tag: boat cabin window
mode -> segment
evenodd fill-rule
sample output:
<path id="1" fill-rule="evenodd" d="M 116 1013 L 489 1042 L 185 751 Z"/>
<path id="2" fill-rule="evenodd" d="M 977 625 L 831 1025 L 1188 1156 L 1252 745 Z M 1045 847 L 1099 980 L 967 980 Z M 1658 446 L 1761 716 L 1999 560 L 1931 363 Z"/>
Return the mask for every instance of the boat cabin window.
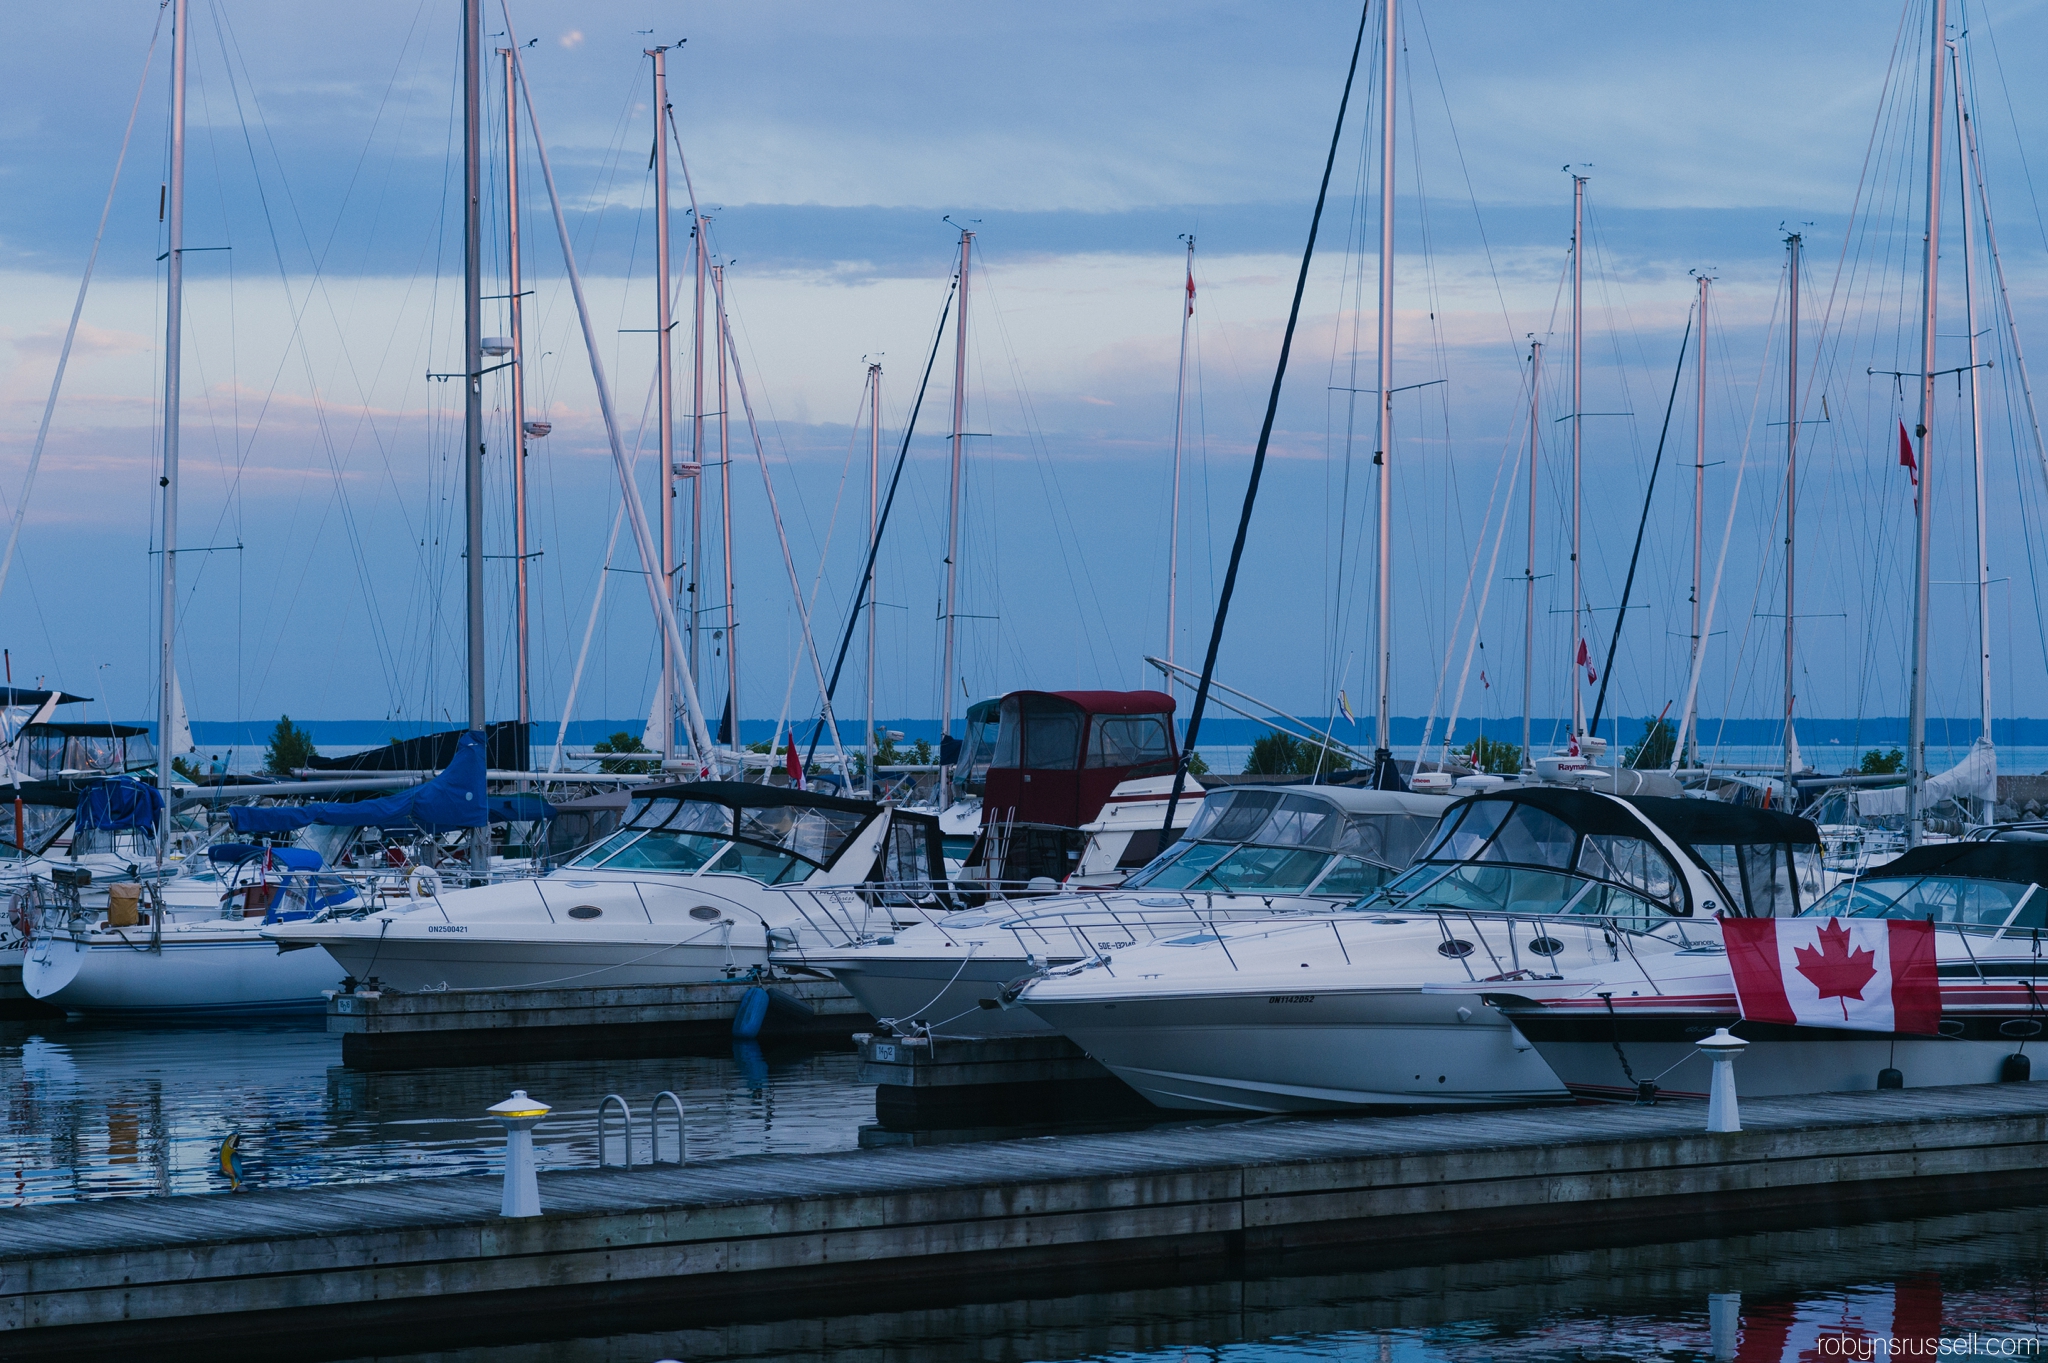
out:
<path id="1" fill-rule="evenodd" d="M 1725 844 L 1691 843 L 1690 848 L 1721 885 L 1729 899 L 1725 912 L 1756 917 L 1791 916 L 1799 912 L 1807 897 L 1801 893 L 1801 885 L 1816 885 L 1817 879 L 1811 865 L 1802 869 L 1800 862 L 1817 856 L 1819 849 L 1800 849 L 1778 844 Z"/>
<path id="2" fill-rule="evenodd" d="M 657 871 L 688 874 L 706 871 L 742 875 L 767 885 L 801 880 L 830 862 L 870 816 L 857 812 L 791 805 L 738 809 L 714 801 L 659 799 L 635 802 L 630 823 L 570 863 L 573 867 Z"/>
<path id="3" fill-rule="evenodd" d="M 956 766 L 957 785 L 968 793 L 978 793 L 984 788 L 987 771 L 995 756 L 1000 729 L 1000 707 L 983 701 L 970 708 L 966 721 L 965 739 Z"/>
<path id="4" fill-rule="evenodd" d="M 1509 800 L 1478 800 L 1445 815 L 1434 838 L 1416 864 L 1352 907 L 1363 909 L 1410 908 L 1533 914 L 1566 913 L 1609 916 L 1641 931 L 1690 912 L 1684 880 L 1662 847 L 1648 838 L 1614 834 L 1581 834 L 1565 820 L 1531 804 Z"/>
<path id="5" fill-rule="evenodd" d="M 1209 794 L 1184 838 L 1125 881 L 1125 888 L 1228 890 L 1233 893 L 1306 893 L 1352 897 L 1374 890 L 1404 863 L 1432 825 L 1428 819 L 1404 814 L 1352 814 L 1323 799 L 1278 791 L 1238 789 Z"/>
<path id="6" fill-rule="evenodd" d="M 1053 696 L 1028 695 L 1008 697 L 1001 702 L 999 726 L 991 766 L 1032 770 L 1065 771 L 1077 769 L 1081 763 L 1081 749 L 1086 715 L 1076 704 Z"/>
<path id="7" fill-rule="evenodd" d="M 1871 878 L 1842 884 L 1799 916 L 1826 917 L 1898 918 L 1988 929 L 2037 929 L 2048 925 L 2048 897 L 2032 884 L 1959 877 L 1925 877 Z"/>
<path id="8" fill-rule="evenodd" d="M 1094 719 L 1086 765 L 1090 768 L 1124 768 L 1171 760 L 1172 746 L 1167 715 L 1099 716 Z"/>

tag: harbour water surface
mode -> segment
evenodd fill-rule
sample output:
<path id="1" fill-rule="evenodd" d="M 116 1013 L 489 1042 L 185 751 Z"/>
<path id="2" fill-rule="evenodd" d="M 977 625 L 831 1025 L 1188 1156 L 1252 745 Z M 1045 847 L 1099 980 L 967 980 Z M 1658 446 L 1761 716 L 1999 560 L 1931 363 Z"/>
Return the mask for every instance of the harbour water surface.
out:
<path id="1" fill-rule="evenodd" d="M 852 1148 L 860 1125 L 873 1120 L 873 1088 L 855 1084 L 852 1052 L 786 1054 L 736 1042 L 724 1054 L 670 1059 L 569 1061 L 367 1074 L 342 1067 L 339 1042 L 316 1017 L 303 1023 L 170 1024 L 162 1022 L 0 1024 L 0 1207 L 85 1198 L 225 1191 L 217 1154 L 226 1135 L 239 1131 L 245 1179 L 261 1186 L 303 1186 L 501 1170 L 505 1135 L 483 1110 L 521 1087 L 556 1110 L 535 1134 L 541 1167 L 588 1167 L 596 1164 L 596 1110 L 606 1093 L 619 1093 L 634 1108 L 636 1163 L 650 1158 L 647 1113 L 655 1094 L 672 1090 L 686 1106 L 690 1158 Z M 662 1154 L 673 1157 L 673 1137 L 664 1121 Z M 609 1152 L 621 1157 L 615 1115 Z"/>

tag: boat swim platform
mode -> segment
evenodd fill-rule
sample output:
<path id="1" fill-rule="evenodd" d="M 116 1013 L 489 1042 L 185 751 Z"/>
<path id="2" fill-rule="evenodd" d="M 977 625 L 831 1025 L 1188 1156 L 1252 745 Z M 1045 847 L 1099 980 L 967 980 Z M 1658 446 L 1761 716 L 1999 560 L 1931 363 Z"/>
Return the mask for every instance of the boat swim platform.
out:
<path id="1" fill-rule="evenodd" d="M 318 1348 L 364 1353 L 373 1339 L 478 1338 L 573 1311 L 658 1307 L 676 1325 L 1018 1299 L 1141 1272 L 1186 1280 L 1312 1264 L 1321 1272 L 1642 1244 L 2048 1201 L 2048 1083 L 1761 1098 L 1744 1105 L 1741 1133 L 1705 1133 L 1702 1103 L 1565 1107 L 1401 1117 L 1290 1119 L 954 1146 L 752 1156 L 632 1171 L 581 1170 L 540 1175 L 541 1217 L 500 1219 L 501 1182 L 491 1175 L 46 1205 L 8 1211 L 0 1244 L 0 1353 L 11 1359 L 103 1355 L 117 1348 L 202 1346 L 214 1359 L 328 1337 Z"/>
<path id="2" fill-rule="evenodd" d="M 326 1005 L 327 1032 L 341 1035 L 344 1066 L 374 1071 L 599 1057 L 646 1058 L 727 1050 L 734 1037 L 734 1019 L 744 995 L 756 986 L 766 990 L 769 1004 L 758 1041 L 847 1048 L 854 1033 L 877 1025 L 843 987 L 831 980 L 778 975 L 694 984 L 570 989 L 443 990 L 400 992 L 381 986 L 331 992 Z"/>

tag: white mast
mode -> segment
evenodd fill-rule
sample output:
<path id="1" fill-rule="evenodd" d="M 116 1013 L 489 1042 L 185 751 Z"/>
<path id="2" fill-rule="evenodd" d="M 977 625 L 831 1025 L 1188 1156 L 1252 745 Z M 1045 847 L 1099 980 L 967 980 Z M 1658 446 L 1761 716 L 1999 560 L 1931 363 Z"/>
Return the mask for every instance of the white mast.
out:
<path id="1" fill-rule="evenodd" d="M 867 632 L 864 745 L 864 766 L 870 798 L 875 788 L 875 686 L 877 631 L 874 560 L 878 533 L 879 495 L 879 442 L 882 365 L 876 361 L 868 366 L 871 424 L 867 598 Z"/>
<path id="2" fill-rule="evenodd" d="M 1989 576 L 1984 455 L 1980 397 L 1978 336 L 1974 288 L 1974 235 L 1970 203 L 1970 184 L 1966 124 L 1959 59 L 1953 43 L 1949 44 L 1959 147 L 1958 170 L 1961 209 L 1963 257 L 1962 268 L 1968 339 L 1969 380 L 1976 524 L 1977 612 L 1979 639 L 1981 733 L 1979 742 L 1989 748 L 1993 743 Z M 1972 811 L 1984 822 L 1991 822 L 1993 800 Z"/>
<path id="3" fill-rule="evenodd" d="M 529 576 L 527 489 L 526 482 L 527 435 L 524 412 L 524 375 L 520 235 L 520 209 L 516 128 L 516 69 L 512 50 L 498 48 L 503 64 L 506 107 L 505 135 L 508 242 L 508 322 L 512 347 L 511 421 L 513 443 L 518 720 L 523 727 L 531 723 L 530 692 Z"/>
<path id="4" fill-rule="evenodd" d="M 670 205 L 669 167 L 665 143 L 665 121 L 669 107 L 665 67 L 665 45 L 644 51 L 652 60 L 656 218 L 656 231 L 658 439 L 660 458 L 659 552 L 662 588 L 672 601 L 675 594 L 675 477 L 672 351 Z M 663 662 L 660 696 L 661 752 L 664 758 L 674 757 L 674 698 L 668 694 L 667 680 L 674 672 L 673 648 L 665 633 L 662 640 Z"/>
<path id="5" fill-rule="evenodd" d="M 1529 442 L 1528 525 L 1525 566 L 1525 612 L 1524 709 L 1522 732 L 1522 770 L 1533 770 L 1532 741 L 1535 584 L 1534 568 L 1537 527 L 1537 487 L 1539 458 L 1540 372 L 1542 342 L 1531 341 L 1531 392 Z"/>
<path id="6" fill-rule="evenodd" d="M 1572 238 L 1573 278 L 1572 317 L 1572 378 L 1571 409 L 1572 449 L 1571 500 L 1572 547 L 1571 551 L 1572 635 L 1571 731 L 1576 751 L 1584 735 L 1584 708 L 1579 650 L 1585 647 L 1585 635 L 1582 628 L 1581 555 L 1581 439 L 1583 412 L 1582 396 L 1583 204 L 1587 177 L 1573 175 L 1574 219 Z"/>
<path id="7" fill-rule="evenodd" d="M 468 715 L 468 729 L 479 734 L 486 732 L 485 639 L 483 608 L 483 490 L 482 330 L 481 147 L 482 131 L 481 0 L 464 0 L 463 16 L 465 278 L 464 289 L 464 445 Z M 487 826 L 472 831 L 469 850 L 472 877 L 481 878 L 488 873 L 489 831 Z"/>
<path id="8" fill-rule="evenodd" d="M 1391 532 L 1393 288 L 1396 40 L 1397 10 L 1394 0 L 1383 0 L 1381 195 L 1380 236 L 1378 270 L 1378 423 L 1375 462 L 1379 465 L 1377 529 L 1377 596 L 1375 616 L 1376 702 L 1376 769 L 1391 769 Z"/>
<path id="9" fill-rule="evenodd" d="M 1789 302 L 1787 400 L 1787 459 L 1785 505 L 1784 731 L 1783 738 L 1786 810 L 1797 813 L 1797 792 L 1794 784 L 1798 760 L 1794 721 L 1796 675 L 1795 666 L 1795 529 L 1797 486 L 1797 434 L 1799 429 L 1798 374 L 1799 278 L 1802 237 L 1795 232 L 1787 236 Z"/>
<path id="10" fill-rule="evenodd" d="M 1923 795 L 1926 778 L 1926 701 L 1930 606 L 1932 470 L 1930 444 L 1937 339 L 1938 251 L 1941 204 L 1941 170 L 1946 0 L 1933 0 L 1932 17 L 1926 230 L 1923 248 L 1922 334 L 1920 384 L 1917 520 L 1912 658 L 1909 699 L 1907 833 L 1909 846 L 1920 846 L 1924 833 Z"/>
<path id="11" fill-rule="evenodd" d="M 941 719 L 940 746 L 950 734 L 953 677 L 955 665 L 956 588 L 966 390 L 969 280 L 973 231 L 961 230 L 953 412 L 947 551 L 945 563 L 945 612 L 940 715 Z M 953 784 L 951 769 L 942 767 L 940 774 L 939 808 L 950 806 Z"/>
<path id="12" fill-rule="evenodd" d="M 1692 658 L 1696 661 L 1703 646 L 1701 623 L 1702 604 L 1703 532 L 1706 409 L 1707 399 L 1706 351 L 1708 316 L 1709 277 L 1702 275 L 1698 279 L 1698 335 L 1696 357 L 1698 388 L 1696 419 L 1695 485 L 1691 596 L 1691 630 Z M 1680 722 L 1680 733 L 1689 735 L 1694 732 L 1694 700 L 1689 698 Z M 1683 754 L 1674 749 L 1674 759 L 1682 759 Z"/>
<path id="13" fill-rule="evenodd" d="M 700 575 L 702 548 L 705 423 L 704 309 L 707 293 L 708 244 L 707 239 L 708 218 L 701 214 L 693 214 L 693 231 L 696 278 L 694 298 L 692 456 L 694 468 L 689 556 L 684 568 L 689 618 L 688 647 L 689 669 L 693 677 L 699 675 Z"/>
<path id="14" fill-rule="evenodd" d="M 1195 247 L 1195 235 L 1185 234 L 1182 239 L 1186 242 L 1186 282 L 1184 290 L 1178 369 L 1173 451 L 1173 468 L 1170 516 L 1166 659 L 1170 668 L 1174 661 L 1177 621 L 1178 534 L 1180 526 L 1180 506 L 1188 340 L 1194 300 L 1192 269 Z M 1166 674 L 1166 684 L 1171 690 L 1175 674 L 1170 671 Z"/>
<path id="15" fill-rule="evenodd" d="M 177 524 L 182 342 L 182 265 L 184 213 L 187 49 L 187 0 L 175 0 L 172 75 L 173 80 L 171 150 L 167 199 L 167 300 L 162 495 L 162 538 L 160 648 L 160 700 L 157 745 L 158 788 L 164 800 L 157 842 L 157 869 L 161 875 L 171 833 L 176 684 L 175 661 Z"/>
<path id="16" fill-rule="evenodd" d="M 722 527 L 721 532 L 724 565 L 724 627 L 728 685 L 727 710 L 730 718 L 727 739 L 735 752 L 739 750 L 740 713 L 737 698 L 738 679 L 733 546 L 732 539 L 732 499 L 733 483 L 729 453 L 728 376 L 726 347 L 721 343 L 718 354 L 717 381 L 719 406 L 718 419 Z M 711 266 L 714 320 L 718 333 L 722 338 L 726 333 L 726 315 L 723 296 L 723 264 Z"/>

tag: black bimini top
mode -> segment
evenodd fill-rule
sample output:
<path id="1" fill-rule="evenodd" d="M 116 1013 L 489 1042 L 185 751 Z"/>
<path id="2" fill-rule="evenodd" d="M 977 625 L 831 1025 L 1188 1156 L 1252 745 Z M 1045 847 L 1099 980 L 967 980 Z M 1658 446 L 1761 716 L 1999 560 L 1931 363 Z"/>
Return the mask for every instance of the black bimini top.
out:
<path id="1" fill-rule="evenodd" d="M 702 781 L 655 787 L 645 787 L 632 792 L 635 799 L 673 799 L 711 802 L 744 809 L 789 807 L 825 810 L 867 816 L 879 812 L 881 806 L 870 801 L 854 800 L 791 788 L 732 781 Z"/>
<path id="2" fill-rule="evenodd" d="M 1818 830 L 1811 820 L 1787 813 L 1737 805 L 1722 800 L 1639 796 L 1623 798 L 1681 845 L 1764 844 L 1820 845 Z"/>
<path id="3" fill-rule="evenodd" d="M 1572 787 L 1536 786 L 1485 792 L 1457 802 L 1445 810 L 1439 828 L 1450 828 L 1453 815 L 1461 813 L 1469 806 L 1482 803 L 1508 803 L 1529 805 L 1564 822 L 1580 834 L 1641 838 L 1645 834 L 1641 823 L 1630 816 L 1628 809 L 1613 797 Z"/>
<path id="4" fill-rule="evenodd" d="M 1942 876 L 2048 885 L 2048 843 L 1995 841 L 1967 841 L 1912 848 L 1894 860 L 1862 873 L 1865 879 Z"/>

